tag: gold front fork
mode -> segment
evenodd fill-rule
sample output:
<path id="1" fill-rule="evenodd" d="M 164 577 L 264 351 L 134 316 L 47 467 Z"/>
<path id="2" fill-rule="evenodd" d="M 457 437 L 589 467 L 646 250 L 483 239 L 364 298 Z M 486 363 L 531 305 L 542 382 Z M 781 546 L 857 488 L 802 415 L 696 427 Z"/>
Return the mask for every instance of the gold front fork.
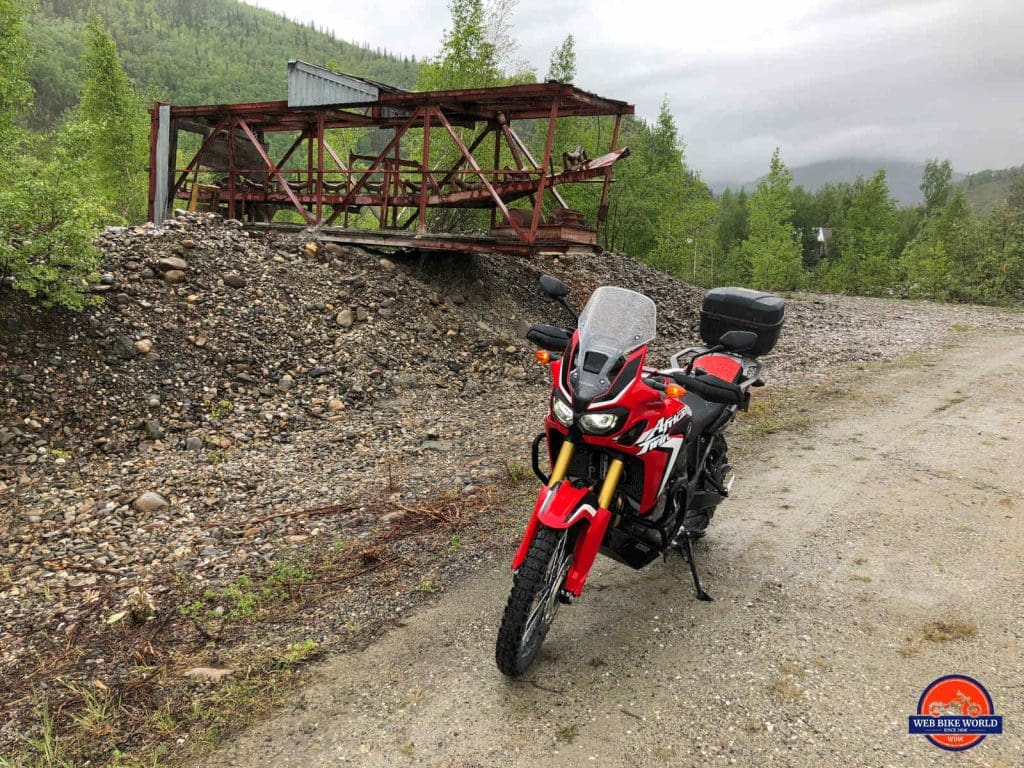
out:
<path id="1" fill-rule="evenodd" d="M 548 487 L 552 488 L 560 482 L 565 477 L 575 450 L 575 444 L 568 440 L 564 440 L 562 444 L 549 480 Z"/>
<path id="2" fill-rule="evenodd" d="M 615 492 L 620 482 L 624 466 L 624 462 L 619 459 L 614 459 L 610 464 L 599 495 L 599 504 L 601 508 L 608 509 L 612 501 Z"/>
<path id="3" fill-rule="evenodd" d="M 613 459 L 610 464 L 599 494 L 599 506 L 608 510 L 621 479 L 625 463 L 620 459 Z M 560 482 L 566 475 L 570 463 L 574 454 L 575 445 L 566 439 L 562 444 L 549 480 L 548 487 L 552 488 Z"/>

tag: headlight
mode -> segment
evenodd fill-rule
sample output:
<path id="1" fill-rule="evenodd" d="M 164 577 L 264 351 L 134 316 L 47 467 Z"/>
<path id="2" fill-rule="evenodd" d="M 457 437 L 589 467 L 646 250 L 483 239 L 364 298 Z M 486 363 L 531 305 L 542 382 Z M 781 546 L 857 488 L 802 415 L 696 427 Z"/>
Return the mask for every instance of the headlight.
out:
<path id="1" fill-rule="evenodd" d="M 620 418 L 615 413 L 605 412 L 603 413 L 590 413 L 583 415 L 580 419 L 580 426 L 584 432 L 592 434 L 607 434 L 614 431 Z"/>
<path id="2" fill-rule="evenodd" d="M 552 412 L 557 421 L 567 428 L 572 426 L 574 415 L 572 409 L 564 400 L 557 396 L 552 399 Z"/>

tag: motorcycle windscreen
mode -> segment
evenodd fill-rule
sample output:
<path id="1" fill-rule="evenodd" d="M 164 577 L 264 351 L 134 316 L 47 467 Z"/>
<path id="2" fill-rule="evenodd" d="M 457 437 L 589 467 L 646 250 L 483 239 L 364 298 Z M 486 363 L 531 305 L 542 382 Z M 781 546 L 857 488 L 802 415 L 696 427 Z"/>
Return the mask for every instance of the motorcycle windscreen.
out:
<path id="1" fill-rule="evenodd" d="M 656 334 L 656 305 L 649 297 L 631 290 L 610 286 L 603 286 L 595 290 L 579 317 L 579 348 L 575 362 L 576 366 L 570 377 L 576 398 L 586 401 L 592 400 L 609 389 L 614 378 L 613 373 L 629 353 L 652 340 Z"/>

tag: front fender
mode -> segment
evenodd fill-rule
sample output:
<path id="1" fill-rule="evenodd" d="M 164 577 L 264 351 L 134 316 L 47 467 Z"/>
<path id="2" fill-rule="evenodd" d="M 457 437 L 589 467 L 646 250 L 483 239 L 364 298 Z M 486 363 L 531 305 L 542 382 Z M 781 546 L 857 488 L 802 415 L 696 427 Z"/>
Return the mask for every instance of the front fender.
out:
<path id="1" fill-rule="evenodd" d="M 579 596 L 598 552 L 611 519 L 610 511 L 600 507 L 597 497 L 591 489 L 574 487 L 569 481 L 563 481 L 553 488 L 543 487 L 539 495 L 522 541 L 513 560 L 512 569 L 516 570 L 523 564 L 528 550 L 538 529 L 542 525 L 556 530 L 577 528 L 573 562 L 566 578 L 565 589 L 574 595 Z"/>

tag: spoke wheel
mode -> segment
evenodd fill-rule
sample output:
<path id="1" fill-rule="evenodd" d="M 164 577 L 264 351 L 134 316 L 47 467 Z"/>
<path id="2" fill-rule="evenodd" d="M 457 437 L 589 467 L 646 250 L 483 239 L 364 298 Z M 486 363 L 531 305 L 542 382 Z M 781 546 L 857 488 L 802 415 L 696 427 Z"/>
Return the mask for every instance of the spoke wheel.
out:
<path id="1" fill-rule="evenodd" d="M 496 647 L 496 662 L 502 673 L 513 678 L 523 674 L 533 662 L 553 621 L 559 605 L 558 596 L 572 561 L 572 548 L 569 544 L 569 531 L 541 528 L 537 533 L 515 578 L 499 631 Z"/>

